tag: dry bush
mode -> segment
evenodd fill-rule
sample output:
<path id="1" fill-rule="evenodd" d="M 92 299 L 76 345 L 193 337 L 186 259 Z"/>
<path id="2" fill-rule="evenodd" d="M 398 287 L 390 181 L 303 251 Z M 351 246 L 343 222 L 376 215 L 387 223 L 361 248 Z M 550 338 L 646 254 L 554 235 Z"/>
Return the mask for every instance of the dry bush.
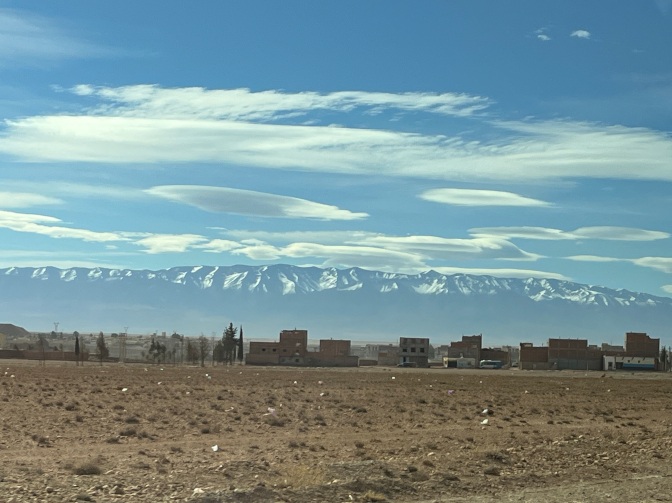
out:
<path id="1" fill-rule="evenodd" d="M 77 475 L 99 475 L 102 473 L 100 468 L 96 464 L 89 462 L 87 462 L 74 469 L 74 473 Z"/>
<path id="2" fill-rule="evenodd" d="M 320 485 L 324 483 L 325 473 L 320 466 L 311 466 L 291 464 L 286 467 L 282 475 L 282 481 L 285 485 L 297 488 Z"/>
<path id="3" fill-rule="evenodd" d="M 366 502 L 379 502 L 386 501 L 386 496 L 380 493 L 378 493 L 372 490 L 369 490 L 362 495 L 362 500 Z"/>

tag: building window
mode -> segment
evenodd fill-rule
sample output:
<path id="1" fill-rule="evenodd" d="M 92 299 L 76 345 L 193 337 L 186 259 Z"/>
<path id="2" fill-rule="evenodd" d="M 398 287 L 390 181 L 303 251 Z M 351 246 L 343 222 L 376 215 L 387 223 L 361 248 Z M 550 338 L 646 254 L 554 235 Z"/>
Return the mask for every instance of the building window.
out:
<path id="1" fill-rule="evenodd" d="M 273 352 L 276 352 L 278 350 L 275 348 L 273 348 Z"/>
<path id="2" fill-rule="evenodd" d="M 296 359 L 295 362 L 298 363 L 301 361 L 298 359 Z"/>
<path id="3" fill-rule="evenodd" d="M 283 352 L 287 352 L 287 349 L 283 349 Z"/>
<path id="4" fill-rule="evenodd" d="M 262 350 L 261 348 L 262 352 L 267 350 L 265 349 L 267 348 L 262 348 Z"/>
<path id="5" fill-rule="evenodd" d="M 407 348 L 403 348 L 402 351 L 403 352 L 407 352 Z"/>
<path id="6" fill-rule="evenodd" d="M 416 352 L 416 348 L 411 348 L 411 352 Z"/>
<path id="7" fill-rule="evenodd" d="M 425 349 L 424 348 L 420 348 L 420 352 L 423 353 L 425 352 Z"/>

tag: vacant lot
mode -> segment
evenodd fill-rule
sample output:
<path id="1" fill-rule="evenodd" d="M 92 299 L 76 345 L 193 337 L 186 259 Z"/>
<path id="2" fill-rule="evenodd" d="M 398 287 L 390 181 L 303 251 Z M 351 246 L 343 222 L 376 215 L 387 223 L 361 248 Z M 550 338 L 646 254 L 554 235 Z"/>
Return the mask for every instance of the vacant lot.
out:
<path id="1" fill-rule="evenodd" d="M 612 374 L 571 372 L 477 371 L 364 368 L 360 369 L 297 369 L 262 367 L 188 367 L 97 364 L 37 367 L 37 362 L 2 361 L 0 376 L 0 501 L 240 501 L 336 502 L 341 501 L 488 501 L 492 498 L 534 501 L 596 501 L 620 498 L 631 489 L 640 499 L 665 500 L 670 496 L 659 488 L 669 486 L 672 433 L 672 381 L 668 374 Z"/>

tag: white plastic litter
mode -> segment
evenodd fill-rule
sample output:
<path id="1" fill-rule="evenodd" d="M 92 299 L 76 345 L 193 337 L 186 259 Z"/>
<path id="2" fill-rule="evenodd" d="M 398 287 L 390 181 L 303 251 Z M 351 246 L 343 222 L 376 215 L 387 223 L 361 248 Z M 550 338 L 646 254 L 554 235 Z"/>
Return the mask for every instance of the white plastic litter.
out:
<path id="1" fill-rule="evenodd" d="M 483 414 L 488 414 L 489 410 L 487 408 L 483 410 L 482 413 Z"/>
<path id="2" fill-rule="evenodd" d="M 395 380 L 395 377 L 393 376 L 390 378 L 393 380 Z"/>
<path id="3" fill-rule="evenodd" d="M 323 395 L 324 397 L 324 393 L 320 393 L 321 398 Z"/>
<path id="4" fill-rule="evenodd" d="M 215 445 L 211 447 L 211 448 L 213 452 L 217 452 L 219 449 L 218 445 Z"/>
<path id="5" fill-rule="evenodd" d="M 451 395 L 455 393 L 455 390 L 451 390 L 453 389 L 449 390 L 448 389 L 448 394 Z"/>
<path id="6" fill-rule="evenodd" d="M 488 423 L 488 419 L 483 419 L 485 420 L 481 421 L 482 426 L 483 425 L 487 425 Z"/>
<path id="7" fill-rule="evenodd" d="M 195 488 L 193 492 L 193 495 L 202 494 L 204 494 L 205 491 L 203 489 L 199 488 Z"/>
<path id="8" fill-rule="evenodd" d="M 323 383 L 324 382 L 320 380 L 319 382 L 318 380 L 318 384 L 322 385 Z"/>
<path id="9" fill-rule="evenodd" d="M 163 382 L 158 382 L 158 385 L 161 385 L 162 383 Z"/>
<path id="10" fill-rule="evenodd" d="M 127 388 L 121 388 L 123 389 L 120 391 L 125 392 L 129 389 Z"/>
<path id="11" fill-rule="evenodd" d="M 272 415 L 277 417 L 276 410 L 276 409 L 269 407 L 268 410 L 268 412 Z"/>
<path id="12" fill-rule="evenodd" d="M 297 381 L 294 381 L 293 384 L 296 385 L 297 383 Z"/>

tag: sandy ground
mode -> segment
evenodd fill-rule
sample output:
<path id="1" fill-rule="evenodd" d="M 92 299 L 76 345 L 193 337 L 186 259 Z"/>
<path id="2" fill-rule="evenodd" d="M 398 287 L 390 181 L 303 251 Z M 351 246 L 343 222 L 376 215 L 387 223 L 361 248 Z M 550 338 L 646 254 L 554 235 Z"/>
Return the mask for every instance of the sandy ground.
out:
<path id="1" fill-rule="evenodd" d="M 672 437 L 672 378 L 669 374 L 577 372 L 473 371 L 450 369 L 305 369 L 241 366 L 229 367 L 172 367 L 87 363 L 85 367 L 4 360 L 0 374 L 0 502 L 37 501 L 155 502 L 162 501 L 226 502 L 455 501 L 465 502 L 524 501 L 535 502 L 672 501 L 671 455 Z"/>

